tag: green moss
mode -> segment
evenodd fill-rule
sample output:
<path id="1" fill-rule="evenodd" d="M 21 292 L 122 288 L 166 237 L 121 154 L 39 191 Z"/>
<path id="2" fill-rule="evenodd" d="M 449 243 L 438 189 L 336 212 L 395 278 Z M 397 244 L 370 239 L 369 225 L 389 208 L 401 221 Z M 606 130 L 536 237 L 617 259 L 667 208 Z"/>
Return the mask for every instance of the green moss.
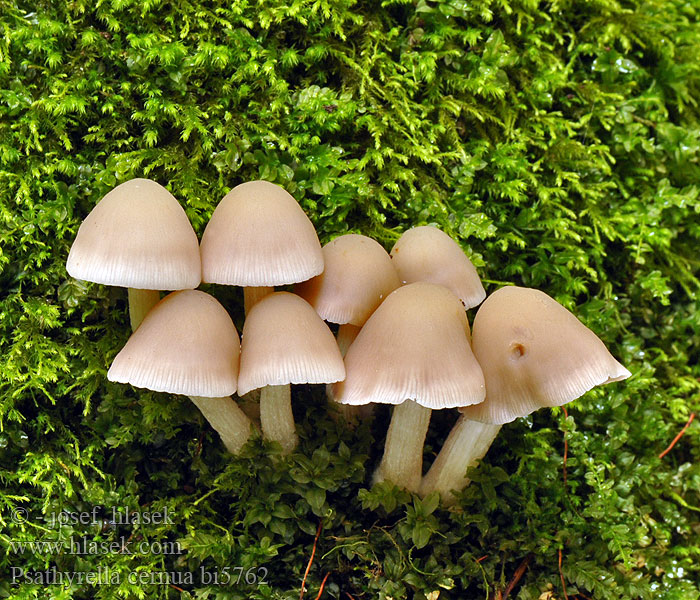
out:
<path id="1" fill-rule="evenodd" d="M 697 2 L 474 1 L 357 3 L 340 0 L 203 3 L 117 0 L 28 3 L 0 0 L 0 537 L 0 568 L 116 573 L 119 585 L 48 587 L 53 598 L 170 597 L 297 598 L 320 522 L 323 526 L 307 581 L 306 599 L 315 597 L 327 572 L 324 598 L 486 598 L 506 589 L 524 563 L 510 598 L 654 598 L 688 600 L 700 598 L 700 457 L 697 420 L 668 455 L 658 458 L 693 412 L 698 412 L 698 304 L 700 35 Z M 94 204 L 117 183 L 140 175 L 168 185 L 200 234 L 217 202 L 233 185 L 259 177 L 281 184 L 298 198 L 325 240 L 350 230 L 372 235 L 388 246 L 409 226 L 435 222 L 463 244 L 492 292 L 503 281 L 541 288 L 574 311 L 635 374 L 630 380 L 591 392 L 568 408 L 535 414 L 505 427 L 453 511 L 385 487 L 367 490 L 368 477 L 380 454 L 388 414 L 352 435 L 319 411 L 323 393 L 303 386 L 294 392 L 303 445 L 286 463 L 255 442 L 240 459 L 232 459 L 187 401 L 107 383 L 106 368 L 129 334 L 124 291 L 70 280 L 64 262 L 78 225 Z M 181 544 L 182 553 L 22 554 L 9 541 L 57 540 L 64 539 Z M 51 513 L 91 511 L 98 506 L 172 512 L 174 524 L 115 525 L 51 524 Z M 128 575 L 193 572 L 194 582 L 143 586 Z M 428 463 L 449 429 L 453 414 L 435 416 L 425 452 Z M 45 598 L 46 585 L 13 585 L 6 574 L 0 593 L 12 598 Z M 211 286 L 239 320 L 236 294 Z M 203 584 L 200 568 L 220 579 Z M 26 517 L 12 521 L 11 510 L 26 509 Z M 240 573 L 238 584 L 218 585 Z"/>

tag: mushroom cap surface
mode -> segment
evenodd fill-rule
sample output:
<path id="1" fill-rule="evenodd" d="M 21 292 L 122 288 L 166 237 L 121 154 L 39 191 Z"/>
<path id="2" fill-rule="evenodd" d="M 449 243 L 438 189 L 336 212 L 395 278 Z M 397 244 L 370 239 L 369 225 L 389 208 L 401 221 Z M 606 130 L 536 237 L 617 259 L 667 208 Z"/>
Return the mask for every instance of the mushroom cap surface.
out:
<path id="1" fill-rule="evenodd" d="M 199 290 L 187 290 L 170 293 L 152 309 L 115 358 L 108 372 L 108 380 L 161 392 L 204 397 L 222 397 L 236 392 L 239 365 L 240 345 L 238 333 L 228 313 L 215 298 Z"/>
<path id="2" fill-rule="evenodd" d="M 466 408 L 461 411 L 470 419 L 487 423 L 504 424 L 546 406 L 559 406 L 574 400 L 595 386 L 621 380 L 630 376 L 630 372 L 614 359 L 601 340 L 569 311 L 546 294 L 538 290 L 513 286 L 502 288 L 490 295 L 479 309 L 474 320 L 472 346 L 475 355 L 482 367 L 486 383 L 486 400 L 480 405 Z"/>
<path id="3" fill-rule="evenodd" d="M 323 257 L 320 243 L 313 225 L 297 202 L 286 190 L 275 184 L 262 180 L 244 183 L 233 188 L 219 203 L 204 231 L 200 247 L 202 259 L 203 280 L 210 283 L 253 287 L 283 285 L 304 281 L 323 272 Z"/>
<path id="4" fill-rule="evenodd" d="M 242 334 L 241 361 L 238 385 L 239 394 L 243 395 L 249 391 L 271 385 L 282 385 L 304 383 L 332 383 L 345 378 L 345 369 L 339 349 L 331 331 L 311 306 L 299 296 L 286 292 L 275 292 L 265 297 L 253 306 L 246 318 Z"/>
<path id="5" fill-rule="evenodd" d="M 392 404 L 400 404 L 409 399 L 432 409 L 450 408 L 482 402 L 485 392 L 483 375 L 469 345 L 469 327 L 463 305 L 451 291 L 439 285 L 419 282 L 401 287 L 392 292 L 369 318 L 348 350 L 345 358 L 346 380 L 333 386 L 333 398 L 342 404 L 360 405 L 372 402 Z"/>
<path id="6" fill-rule="evenodd" d="M 388 253 L 378 242 L 364 235 L 346 234 L 336 238 L 323 247 L 324 262 L 325 266 L 323 273 L 297 286 L 295 292 L 310 303 L 324 320 L 334 323 L 362 326 L 386 296 L 401 285 Z"/>
<path id="7" fill-rule="evenodd" d="M 485 299 L 486 293 L 474 266 L 457 242 L 444 232 L 434 226 L 420 226 L 405 231 L 395 244 L 390 253 L 394 267 L 403 284 L 422 281 L 441 285 L 451 290 L 462 302 L 467 309 L 478 305 Z"/>
<path id="8" fill-rule="evenodd" d="M 88 215 L 80 227 L 67 259 L 67 271 L 74 278 L 102 284 L 141 289 L 162 290 L 194 289 L 201 283 L 201 265 L 198 240 L 183 208 L 169 191 L 154 181 L 138 178 L 120 184 L 103 197 Z"/>

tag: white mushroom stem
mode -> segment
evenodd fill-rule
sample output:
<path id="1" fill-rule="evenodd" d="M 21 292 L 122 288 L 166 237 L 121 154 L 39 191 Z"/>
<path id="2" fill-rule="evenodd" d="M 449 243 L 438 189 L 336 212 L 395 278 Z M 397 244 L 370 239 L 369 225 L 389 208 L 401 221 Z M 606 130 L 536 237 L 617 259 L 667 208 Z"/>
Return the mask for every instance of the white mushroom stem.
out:
<path id="1" fill-rule="evenodd" d="M 263 438 L 280 443 L 285 453 L 291 452 L 296 446 L 298 442 L 291 405 L 291 385 L 278 385 L 276 386 L 266 386 L 261 389 L 260 400 L 260 416 Z"/>
<path id="2" fill-rule="evenodd" d="M 260 286 L 256 287 L 244 287 L 244 310 L 246 317 L 253 306 L 259 301 L 268 295 L 274 292 L 274 287 L 270 286 Z M 258 423 L 260 419 L 260 410 L 259 406 L 260 390 L 256 389 L 249 392 L 241 397 L 245 412 Z"/>
<path id="3" fill-rule="evenodd" d="M 381 462 L 374 474 L 373 483 L 387 480 L 411 492 L 417 492 L 421 484 L 423 447 L 431 415 L 432 410 L 411 400 L 407 400 L 394 407 L 391 420 L 386 439 L 384 454 Z"/>
<path id="4" fill-rule="evenodd" d="M 233 454 L 237 454 L 250 436 L 252 423 L 234 400 L 230 397 L 209 398 L 194 396 L 189 397 L 199 409 L 210 424 L 219 434 L 227 450 Z"/>
<path id="5" fill-rule="evenodd" d="M 471 420 L 461 415 L 448 436 L 443 446 L 428 472 L 423 479 L 420 488 L 420 496 L 425 496 L 434 491 L 439 492 L 445 504 L 450 504 L 454 501 L 453 490 L 460 491 L 466 487 L 470 481 L 466 476 L 467 470 L 485 455 L 502 426 L 497 424 L 488 424 Z"/>
<path id="6" fill-rule="evenodd" d="M 252 307 L 260 300 L 270 294 L 274 292 L 274 287 L 268 286 L 260 286 L 258 287 L 244 287 L 244 306 L 245 314 L 247 315 Z"/>
<path id="7" fill-rule="evenodd" d="M 259 301 L 268 295 L 274 292 L 274 287 L 270 286 L 261 286 L 257 287 L 244 287 L 244 310 L 246 317 L 253 306 Z M 256 422 L 260 422 L 260 408 L 259 404 L 260 396 L 260 389 L 254 389 L 241 396 L 243 408 L 247 415 Z"/>
<path id="8" fill-rule="evenodd" d="M 142 289 L 128 288 L 129 315 L 132 331 L 136 330 L 150 310 L 160 301 L 160 292 L 157 290 L 146 290 Z"/>

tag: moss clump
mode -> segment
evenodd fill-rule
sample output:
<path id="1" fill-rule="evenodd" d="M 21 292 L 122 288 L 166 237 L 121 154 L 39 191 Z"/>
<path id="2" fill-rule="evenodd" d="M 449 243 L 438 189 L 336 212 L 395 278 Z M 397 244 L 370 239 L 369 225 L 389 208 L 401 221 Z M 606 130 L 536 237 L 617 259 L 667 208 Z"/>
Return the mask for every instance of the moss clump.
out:
<path id="1" fill-rule="evenodd" d="M 323 524 L 304 597 L 315 597 L 326 574 L 325 598 L 476 598 L 508 593 L 510 598 L 656 598 L 684 600 L 698 597 L 700 466 L 697 420 L 668 455 L 658 458 L 698 405 L 698 271 L 700 40 L 697 4 L 672 0 L 641 2 L 476 2 L 358 3 L 335 1 L 201 3 L 144 1 L 26 3 L 0 0 L 0 454 L 2 545 L 0 594 L 13 598 L 56 596 L 77 598 L 146 597 L 297 598 L 318 527 Z M 198 235 L 223 193 L 240 182 L 262 177 L 286 187 L 301 202 L 325 241 L 352 229 L 389 244 L 407 227 L 434 222 L 464 244 L 492 291 L 504 280 L 542 289 L 576 312 L 635 375 L 623 385 L 591 392 L 567 410 L 540 413 L 506 426 L 452 512 L 384 487 L 367 490 L 367 477 L 382 450 L 367 427 L 352 436 L 314 408 L 320 393 L 303 387 L 295 399 L 303 440 L 287 463 L 272 460 L 254 444 L 240 460 L 232 460 L 188 402 L 106 383 L 106 368 L 127 337 L 126 299 L 120 291 L 73 281 L 65 274 L 65 259 L 79 223 L 101 196 L 118 183 L 142 175 L 166 184 L 185 207 Z M 56 553 L 12 546 L 11 542 L 56 540 L 123 541 L 132 552 Z M 117 573 L 114 585 L 66 584 L 64 589 L 27 580 L 29 573 L 54 568 L 59 572 Z M 108 517 L 111 507 L 171 512 L 173 524 L 123 525 Z M 426 450 L 427 464 L 449 429 L 451 414 L 436 416 Z M 50 521 L 51 515 L 78 514 L 104 506 L 105 524 Z M 182 553 L 137 550 L 134 543 L 181 543 Z M 193 582 L 163 582 L 158 573 L 193 573 Z M 231 291 L 215 288 L 216 296 L 233 307 Z M 380 411 L 373 433 L 385 432 L 386 415 Z"/>

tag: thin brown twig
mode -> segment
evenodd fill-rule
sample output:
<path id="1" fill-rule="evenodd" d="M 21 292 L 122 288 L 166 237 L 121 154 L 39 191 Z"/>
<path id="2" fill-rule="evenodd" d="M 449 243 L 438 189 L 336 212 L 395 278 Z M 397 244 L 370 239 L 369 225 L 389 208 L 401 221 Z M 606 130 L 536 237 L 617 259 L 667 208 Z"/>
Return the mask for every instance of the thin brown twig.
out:
<path id="1" fill-rule="evenodd" d="M 346 592 L 344 592 L 350 599 L 351 600 L 355 600 L 355 599 L 350 593 Z"/>
<path id="2" fill-rule="evenodd" d="M 563 588 L 563 592 L 565 600 L 569 600 L 567 593 L 567 589 L 562 569 L 562 551 L 563 550 L 559 549 L 558 554 L 558 565 L 560 577 Z"/>
<path id="3" fill-rule="evenodd" d="M 322 581 L 318 594 L 315 600 L 320 600 L 321 597 L 325 587 L 325 584 L 330 574 L 330 570 L 329 572 L 327 572 L 323 580 Z"/>
<path id="4" fill-rule="evenodd" d="M 184 594 L 185 590 L 173 584 L 170 584 L 170 587 Z"/>
<path id="5" fill-rule="evenodd" d="M 524 574 L 528 567 L 534 556 L 533 554 L 528 554 L 523 560 L 516 570 L 510 582 L 506 588 L 503 594 L 503 600 L 506 600 L 511 592 L 518 583 Z"/>
<path id="6" fill-rule="evenodd" d="M 485 555 L 481 557 L 477 559 L 476 558 L 476 563 L 479 563 L 488 558 L 488 555 Z"/>
<path id="7" fill-rule="evenodd" d="M 313 546 L 310 558 L 306 568 L 302 582 L 299 599 L 302 600 L 304 595 L 305 589 L 305 584 L 312 565 L 316 550 L 318 541 L 322 530 L 322 521 L 319 521 L 319 523 L 315 537 Z"/>
<path id="8" fill-rule="evenodd" d="M 660 460 L 667 454 L 668 454 L 675 445 L 685 433 L 688 429 L 692 422 L 695 417 L 695 413 L 691 413 L 690 417 L 684 426 L 680 431 L 675 437 L 667 448 L 657 456 Z"/>

